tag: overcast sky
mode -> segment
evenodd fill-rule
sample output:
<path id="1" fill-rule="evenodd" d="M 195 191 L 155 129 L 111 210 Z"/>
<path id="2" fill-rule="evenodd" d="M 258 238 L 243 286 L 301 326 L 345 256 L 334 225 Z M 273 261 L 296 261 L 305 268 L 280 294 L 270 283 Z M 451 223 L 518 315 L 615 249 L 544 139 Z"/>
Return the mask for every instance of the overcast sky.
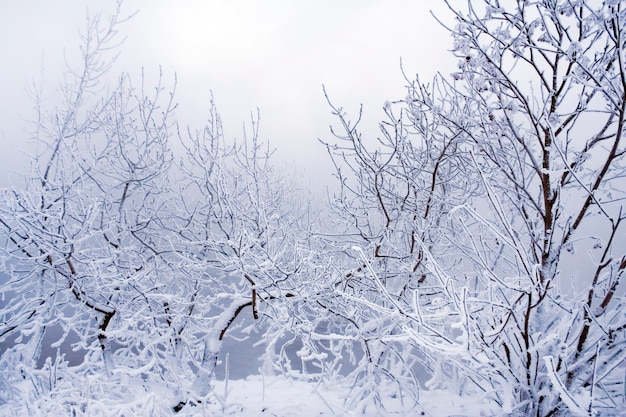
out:
<path id="1" fill-rule="evenodd" d="M 136 77 L 142 66 L 148 74 L 156 75 L 161 65 L 167 82 L 172 80 L 175 72 L 178 77 L 177 101 L 180 105 L 177 115 L 181 121 L 199 128 L 212 90 L 228 137 L 241 137 L 242 125 L 258 107 L 261 113 L 261 136 L 278 148 L 277 157 L 305 166 L 310 172 L 325 166 L 326 157 L 316 138 L 330 138 L 328 126 L 334 121 L 322 92 L 323 83 L 335 103 L 356 116 L 360 103 L 364 105 L 365 129 L 376 135 L 376 122 L 382 118 L 382 107 L 385 101 L 403 97 L 405 81 L 400 70 L 400 58 L 409 77 L 418 72 L 425 81 L 439 71 L 451 73 L 455 62 L 449 51 L 452 39 L 431 15 L 431 10 L 445 20 L 448 16 L 441 1 L 395 0 L 389 1 L 359 0 L 283 1 L 271 0 L 127 0 L 124 5 L 125 12 L 140 12 L 121 28 L 127 37 L 116 69 L 128 71 Z M 60 0 L 0 0 L 0 55 L 4 64 L 1 77 L 0 130 L 3 151 L 0 156 L 4 183 L 7 169 L 19 170 L 26 166 L 13 149 L 27 139 L 25 120 L 33 119 L 32 102 L 24 89 L 33 82 L 43 83 L 46 92 L 51 93 L 59 86 L 64 53 L 75 54 L 79 44 L 78 29 L 84 27 L 87 5 L 92 13 L 111 10 L 112 1 Z"/>

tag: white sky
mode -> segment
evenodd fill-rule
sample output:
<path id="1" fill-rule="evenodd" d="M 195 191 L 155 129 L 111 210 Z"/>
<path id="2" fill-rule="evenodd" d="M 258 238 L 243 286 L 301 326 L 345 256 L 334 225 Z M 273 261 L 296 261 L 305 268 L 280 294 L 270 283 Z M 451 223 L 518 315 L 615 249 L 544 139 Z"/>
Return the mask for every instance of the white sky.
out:
<path id="1" fill-rule="evenodd" d="M 455 60 L 450 54 L 451 39 L 430 14 L 431 9 L 444 18 L 448 16 L 441 0 L 328 0 L 306 1 L 270 0 L 126 0 L 124 7 L 129 12 L 139 9 L 139 14 L 121 28 L 127 37 L 117 67 L 136 76 L 143 65 L 147 74 L 155 77 L 161 64 L 168 82 L 178 75 L 177 101 L 180 105 L 177 115 L 182 122 L 200 128 L 212 89 L 228 137 L 241 137 L 242 125 L 258 107 L 261 112 L 261 135 L 279 149 L 276 157 L 307 167 L 310 172 L 328 171 L 327 158 L 317 138 L 330 138 L 328 126 L 334 122 L 322 93 L 323 83 L 335 104 L 356 116 L 360 104 L 364 104 L 365 128 L 373 135 L 377 134 L 376 124 L 383 116 L 381 109 L 385 101 L 404 97 L 404 82 L 399 65 L 401 57 L 408 76 L 418 73 L 425 82 L 438 70 L 452 72 Z M 4 150 L 0 155 L 1 184 L 6 182 L 8 170 L 24 170 L 26 165 L 13 149 L 27 139 L 25 120 L 33 120 L 32 103 L 24 88 L 35 81 L 43 84 L 46 92 L 51 93 L 59 86 L 64 53 L 75 54 L 79 44 L 78 29 L 85 24 L 87 4 L 92 12 L 111 9 L 113 1 L 61 0 L 0 0 L 0 54 L 4 63 L 0 80 L 0 144 Z"/>

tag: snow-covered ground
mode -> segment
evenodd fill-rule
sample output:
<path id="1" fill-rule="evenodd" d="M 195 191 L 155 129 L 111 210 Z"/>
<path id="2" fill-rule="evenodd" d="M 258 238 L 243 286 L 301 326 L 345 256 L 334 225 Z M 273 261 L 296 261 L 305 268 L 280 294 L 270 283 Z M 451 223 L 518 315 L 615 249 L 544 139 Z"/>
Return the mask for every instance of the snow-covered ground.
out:
<path id="1" fill-rule="evenodd" d="M 95 383 L 90 386 L 74 386 L 68 381 L 60 381 L 54 392 L 36 394 L 32 389 L 33 385 L 25 380 L 17 388 L 26 395 L 19 400 L 0 404 L 0 416 L 97 416 L 204 417 L 222 416 L 261 417 L 318 417 L 379 416 L 383 417 L 402 416 L 452 417 L 503 416 L 507 414 L 492 403 L 478 397 L 467 397 L 463 398 L 439 391 L 421 391 L 418 402 L 404 401 L 392 390 L 380 389 L 379 398 L 385 407 L 375 406 L 372 398 L 356 402 L 349 387 L 332 386 L 294 378 L 254 375 L 244 379 L 213 381 L 213 391 L 200 403 L 181 404 L 174 410 L 176 394 L 161 384 L 141 384 L 136 380 L 130 380 L 125 383 Z M 83 395 L 77 395 L 80 390 Z"/>
<path id="2" fill-rule="evenodd" d="M 281 376 L 263 376 L 255 375 L 242 380 L 214 381 L 214 393 L 217 400 L 208 408 L 218 415 L 262 417 L 268 416 L 287 417 L 354 416 L 361 415 L 380 415 L 381 411 L 362 404 L 354 405 L 346 402 L 350 388 L 313 383 L 303 380 L 291 379 Z M 387 395 L 385 399 L 388 415 L 441 417 L 456 416 L 490 416 L 499 415 L 496 406 L 478 398 L 462 398 L 438 391 L 425 391 L 420 394 L 419 404 L 403 407 L 399 399 Z M 179 415 L 190 416 L 201 416 L 206 410 L 194 412 L 194 407 L 186 406 Z"/>

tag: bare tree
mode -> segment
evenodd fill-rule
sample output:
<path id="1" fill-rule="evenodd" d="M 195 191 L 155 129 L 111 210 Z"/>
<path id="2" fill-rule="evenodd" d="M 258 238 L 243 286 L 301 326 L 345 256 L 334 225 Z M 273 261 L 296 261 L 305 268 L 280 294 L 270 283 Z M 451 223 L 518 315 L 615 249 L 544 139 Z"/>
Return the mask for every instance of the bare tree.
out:
<path id="1" fill-rule="evenodd" d="M 359 281 L 343 271 L 343 283 L 351 292 L 344 296 L 360 300 L 354 321 L 388 320 L 372 337 L 392 352 L 394 340 L 410 344 L 433 375 L 428 384 L 488 395 L 511 412 L 540 416 L 568 414 L 614 414 L 624 407 L 624 364 L 626 343 L 622 280 L 626 264 L 623 223 L 626 86 L 625 7 L 619 2 L 532 1 L 487 1 L 467 3 L 466 9 L 447 3 L 457 24 L 449 28 L 460 67 L 451 77 L 438 76 L 430 86 L 410 81 L 406 99 L 385 105 L 389 119 L 382 123 L 379 143 L 368 143 L 338 107 L 333 107 L 342 127 L 337 142 L 326 145 L 336 164 L 342 192 L 335 203 L 349 220 L 347 228 L 360 248 L 351 255 L 364 272 Z"/>
<path id="2" fill-rule="evenodd" d="M 270 369 L 291 374 L 294 357 L 287 349 L 296 346 L 300 372 L 319 381 L 347 376 L 353 390 L 347 406 L 365 411 L 415 410 L 422 385 L 490 398 L 507 412 L 538 416 L 616 414 L 623 408 L 626 350 L 623 279 L 626 262 L 623 222 L 626 89 L 624 6 L 619 2 L 482 0 L 480 12 L 471 0 L 464 9 L 449 5 L 456 24 L 450 28 L 460 68 L 451 77 L 437 76 L 430 85 L 408 79 L 407 98 L 386 104 L 380 137 L 370 142 L 341 109 L 331 104 L 340 126 L 326 147 L 336 167 L 341 192 L 333 202 L 334 216 L 318 216 L 295 182 L 271 164 L 271 150 L 259 137 L 257 115 L 240 143 L 226 141 L 216 107 L 210 102 L 207 126 L 197 131 L 176 125 L 174 96 L 160 82 L 152 89 L 124 74 L 106 91 L 118 25 L 123 22 L 119 7 L 111 17 L 88 20 L 79 70 L 69 70 L 58 107 L 48 110 L 39 102 L 36 139 L 39 146 L 25 187 L 1 190 L 0 225 L 3 231 L 0 324 L 0 406 L 22 415 L 125 413 L 171 414 L 193 405 L 199 409 L 213 398 L 210 386 L 223 339 L 245 311 L 262 330 Z M 72 351 L 80 358 L 71 364 L 64 355 Z"/>
<path id="3" fill-rule="evenodd" d="M 3 230 L 2 269 L 6 276 L 1 286 L 0 339 L 7 347 L 0 356 L 1 406 L 22 415 L 93 415 L 99 413 L 169 415 L 191 405 L 200 407 L 213 399 L 210 384 L 224 337 L 244 310 L 257 321 L 283 321 L 281 303 L 296 296 L 310 249 L 306 239 L 307 205 L 294 193 L 295 183 L 270 164 L 271 151 L 258 137 L 258 117 L 252 119 L 252 134 L 232 145 L 224 138 L 217 110 L 211 101 L 207 126 L 198 132 L 181 129 L 175 122 L 174 92 L 168 92 L 161 82 L 149 89 L 143 78 L 137 87 L 126 73 L 107 92 L 105 80 L 113 60 L 108 51 L 115 48 L 116 31 L 123 20 L 119 7 L 107 20 L 99 15 L 89 21 L 83 40 L 81 69 L 68 71 L 59 107 L 48 110 L 40 103 L 36 138 L 40 152 L 33 157 L 33 169 L 23 188 L 1 190 L 0 225 Z M 267 326 L 268 331 L 281 331 L 281 325 Z M 71 366 L 65 355 L 79 356 Z"/>

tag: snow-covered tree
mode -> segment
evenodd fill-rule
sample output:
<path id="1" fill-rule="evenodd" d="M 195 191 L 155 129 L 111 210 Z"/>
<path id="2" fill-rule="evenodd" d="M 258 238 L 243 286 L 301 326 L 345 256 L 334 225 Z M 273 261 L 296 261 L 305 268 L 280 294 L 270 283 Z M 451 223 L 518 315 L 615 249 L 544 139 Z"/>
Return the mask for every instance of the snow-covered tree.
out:
<path id="1" fill-rule="evenodd" d="M 82 41 L 81 66 L 68 69 L 56 108 L 38 100 L 32 170 L 21 186 L 0 190 L 0 240 L 0 408 L 16 415 L 170 415 L 192 406 L 202 414 L 208 402 L 222 401 L 209 387 L 223 342 L 242 314 L 249 314 L 267 347 L 265 371 L 299 372 L 316 381 L 348 379 L 350 395 L 344 407 L 366 413 L 415 409 L 423 387 L 488 398 L 508 413 L 538 416 L 616 414 L 625 407 L 626 320 L 623 283 L 626 260 L 623 205 L 625 190 L 626 51 L 625 8 L 621 2 L 470 0 L 464 8 L 447 1 L 454 24 L 449 26 L 459 70 L 425 84 L 408 78 L 407 97 L 385 104 L 386 118 L 376 139 L 366 137 L 341 109 L 330 103 L 340 125 L 325 145 L 336 167 L 340 191 L 331 204 L 334 214 L 320 216 L 310 196 L 271 163 L 271 149 L 259 138 L 257 115 L 240 142 L 226 140 L 216 106 L 210 101 L 206 126 L 197 130 L 176 124 L 174 94 L 165 88 L 162 75 L 154 87 L 125 73 L 110 83 L 118 28 L 124 21 L 119 7 L 109 18 L 90 18 Z"/>
<path id="2" fill-rule="evenodd" d="M 407 97 L 384 105 L 388 118 L 380 124 L 381 136 L 374 140 L 366 138 L 342 110 L 330 104 L 341 125 L 326 146 L 336 165 L 341 190 L 334 203 L 346 221 L 341 247 L 345 249 L 344 269 L 336 272 L 344 299 L 343 314 L 349 315 L 362 339 L 377 346 L 369 360 L 401 384 L 412 373 L 426 368 L 431 376 L 428 386 L 493 397 L 506 411 L 538 416 L 614 414 L 623 409 L 626 348 L 623 280 L 626 267 L 624 221 L 626 130 L 626 6 L 618 1 L 592 2 L 540 0 L 535 2 L 486 0 L 459 5 L 447 2 L 455 23 L 448 27 L 454 39 L 453 52 L 459 61 L 458 70 L 449 76 L 439 75 L 429 84 L 409 80 Z M 346 270 L 351 263 L 358 273 Z"/>
<path id="3" fill-rule="evenodd" d="M 271 153 L 258 137 L 258 117 L 252 119 L 252 132 L 238 143 L 225 140 L 217 110 L 211 101 L 207 126 L 197 131 L 176 125 L 174 94 L 159 83 L 151 89 L 142 78 L 136 86 L 128 74 L 120 74 L 117 84 L 108 85 L 118 27 L 124 22 L 119 7 L 108 19 L 101 15 L 90 19 L 83 38 L 81 68 L 68 70 L 58 106 L 52 109 L 39 102 L 35 136 L 37 148 L 25 186 L 1 190 L 2 268 L 0 323 L 0 406 L 18 415 L 170 415 L 189 405 L 201 406 L 211 399 L 210 384 L 223 339 L 243 310 L 257 321 L 277 319 L 277 324 L 266 327 L 271 334 L 283 332 L 282 299 L 296 299 L 308 253 L 306 226 L 310 212 L 305 200 L 297 196 L 295 183 L 269 163 Z"/>

